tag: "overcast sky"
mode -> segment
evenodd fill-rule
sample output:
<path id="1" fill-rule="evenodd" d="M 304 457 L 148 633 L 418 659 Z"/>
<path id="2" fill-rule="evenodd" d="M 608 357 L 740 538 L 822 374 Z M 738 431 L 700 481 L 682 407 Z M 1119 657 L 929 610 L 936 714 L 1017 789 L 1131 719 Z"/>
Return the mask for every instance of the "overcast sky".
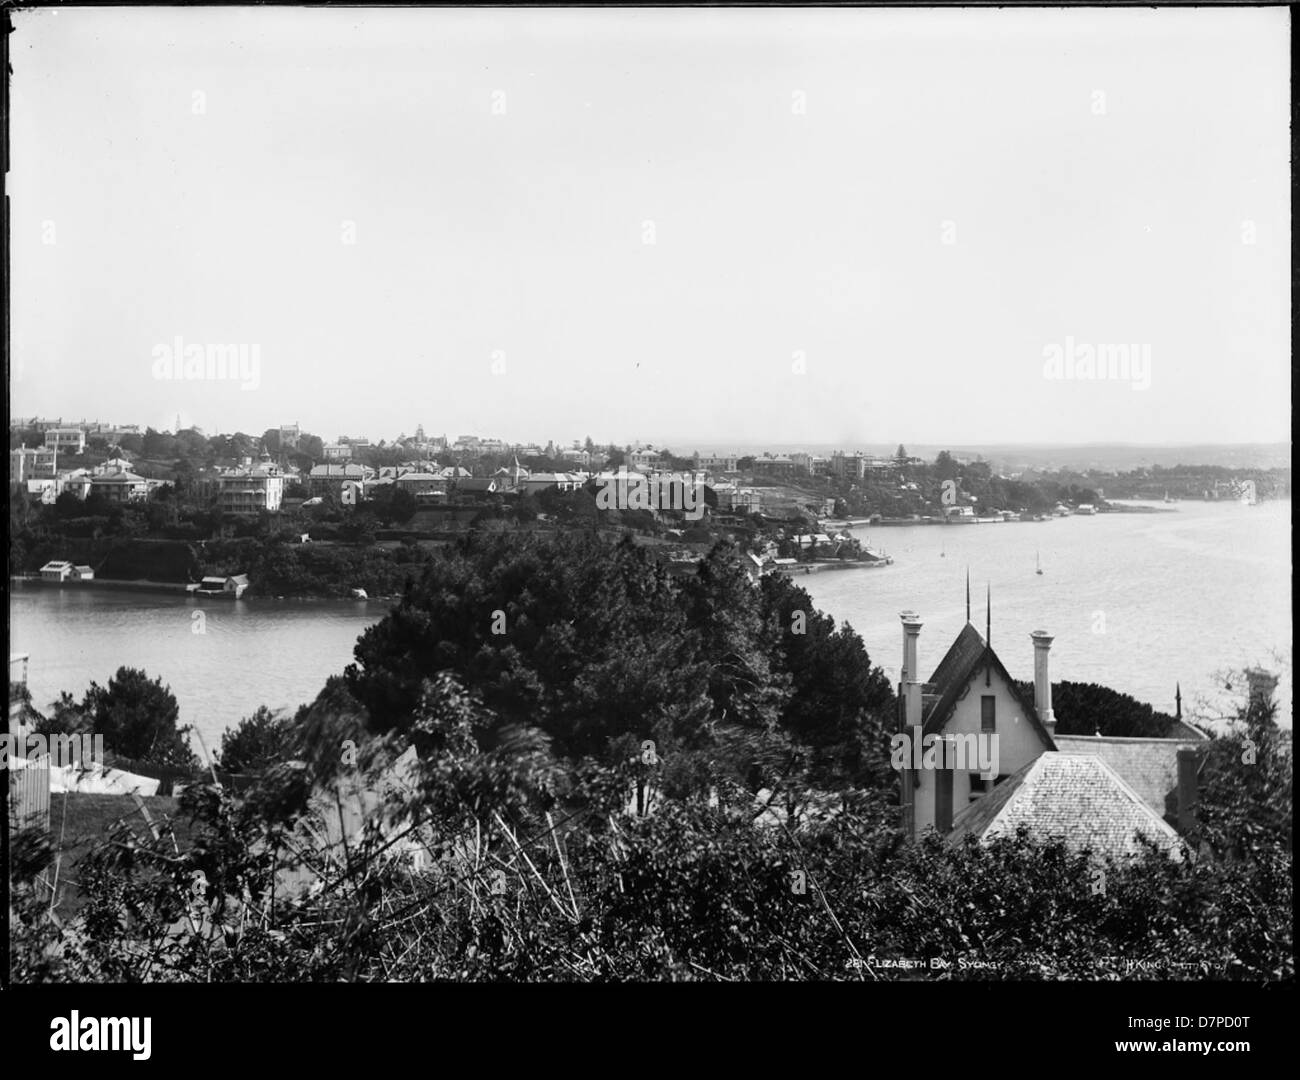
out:
<path id="1" fill-rule="evenodd" d="M 16 12 L 12 49 L 12 411 L 121 422 L 256 432 L 294 419 L 318 434 L 474 433 L 514 439 L 727 443 L 1230 442 L 1290 439 L 1288 11 L 1284 10 L 529 10 L 67 9 Z M 179 336 L 184 343 L 257 345 L 257 385 L 156 378 L 156 358 Z M 1149 382 L 1047 378 L 1046 357 L 1073 348 L 1126 343 L 1150 350 Z"/>

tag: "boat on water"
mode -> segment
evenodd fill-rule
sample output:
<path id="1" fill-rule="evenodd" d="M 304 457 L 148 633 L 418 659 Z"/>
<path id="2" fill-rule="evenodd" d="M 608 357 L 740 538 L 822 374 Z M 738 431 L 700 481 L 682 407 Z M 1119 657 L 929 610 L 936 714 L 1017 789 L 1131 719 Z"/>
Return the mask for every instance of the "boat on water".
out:
<path id="1" fill-rule="evenodd" d="M 1253 506 L 1258 504 L 1256 489 L 1253 481 L 1248 481 L 1243 485 L 1239 501 L 1244 505 L 1248 505 Z"/>

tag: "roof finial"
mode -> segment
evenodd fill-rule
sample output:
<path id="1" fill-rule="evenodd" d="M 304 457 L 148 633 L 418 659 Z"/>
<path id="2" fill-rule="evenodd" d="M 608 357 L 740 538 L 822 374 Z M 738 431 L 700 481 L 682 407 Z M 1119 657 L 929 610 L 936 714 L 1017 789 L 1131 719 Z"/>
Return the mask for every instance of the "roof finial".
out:
<path id="1" fill-rule="evenodd" d="M 1180 683 L 1176 683 L 1176 710 L 1175 719 L 1181 721 L 1182 708 L 1181 707 L 1181 692 Z"/>
<path id="2" fill-rule="evenodd" d="M 966 611 L 967 623 L 970 623 L 971 619 L 970 575 L 969 572 L 969 567 L 967 567 L 966 578 Z"/>
<path id="3" fill-rule="evenodd" d="M 986 645 L 991 645 L 991 584 L 986 583 Z"/>

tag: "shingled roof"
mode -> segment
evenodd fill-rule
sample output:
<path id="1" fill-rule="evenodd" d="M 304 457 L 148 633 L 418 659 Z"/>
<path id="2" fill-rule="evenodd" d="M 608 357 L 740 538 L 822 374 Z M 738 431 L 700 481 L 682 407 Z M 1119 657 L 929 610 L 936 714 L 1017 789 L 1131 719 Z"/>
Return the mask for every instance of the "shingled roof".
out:
<path id="1" fill-rule="evenodd" d="M 1177 817 L 1176 797 L 1178 778 L 1178 751 L 1185 748 L 1203 751 L 1207 742 L 1203 739 L 1135 738 L 1100 736 L 1057 736 L 1057 749 L 1066 754 L 1096 756 L 1104 762 L 1159 815 Z"/>
<path id="2" fill-rule="evenodd" d="M 967 622 L 923 688 L 923 734 L 940 733 L 970 680 L 986 663 L 1005 680 L 1012 695 L 1048 750 L 1055 750 L 1056 746 L 1036 712 L 1032 701 L 1026 699 L 996 654 L 971 623 Z"/>
<path id="3" fill-rule="evenodd" d="M 1182 845 L 1177 833 L 1155 811 L 1098 756 L 1046 751 L 957 815 L 947 838 L 955 841 L 972 834 L 982 842 L 1015 835 L 1019 827 L 1025 826 L 1036 839 L 1061 839 L 1072 850 L 1090 849 L 1094 854 L 1122 859 L 1141 856 L 1146 850 L 1139 837 L 1150 839 L 1173 860 L 1182 860 Z"/>

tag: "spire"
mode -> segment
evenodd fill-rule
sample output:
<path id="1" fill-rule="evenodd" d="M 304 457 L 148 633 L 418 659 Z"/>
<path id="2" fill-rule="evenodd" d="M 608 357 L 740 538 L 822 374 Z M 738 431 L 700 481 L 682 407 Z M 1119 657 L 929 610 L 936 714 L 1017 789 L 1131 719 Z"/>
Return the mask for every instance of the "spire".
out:
<path id="1" fill-rule="evenodd" d="M 992 660 L 991 637 L 991 586 L 986 582 L 986 619 L 985 654 L 986 660 L 985 667 L 986 687 L 991 686 L 991 666 Z"/>

